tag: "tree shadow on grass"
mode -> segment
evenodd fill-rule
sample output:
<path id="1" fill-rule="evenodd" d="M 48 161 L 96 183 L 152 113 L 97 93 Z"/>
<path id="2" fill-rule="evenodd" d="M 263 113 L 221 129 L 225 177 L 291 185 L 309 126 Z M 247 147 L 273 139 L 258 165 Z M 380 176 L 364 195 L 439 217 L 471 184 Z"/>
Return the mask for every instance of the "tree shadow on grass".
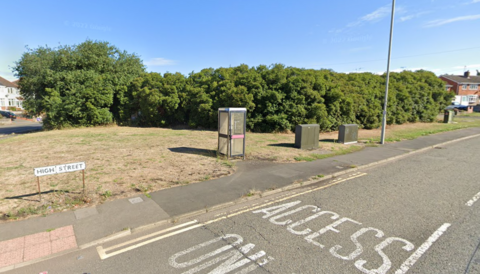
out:
<path id="1" fill-rule="evenodd" d="M 268 146 L 281 147 L 294 148 L 294 144 L 292 143 L 278 143 L 276 144 L 268 144 Z"/>
<path id="2" fill-rule="evenodd" d="M 37 192 L 34 193 L 26 194 L 16 196 L 6 197 L 4 199 L 8 200 L 12 199 L 10 200 L 16 199 L 30 201 L 40 201 L 36 199 L 35 200 L 31 199 L 23 199 L 29 197 L 37 196 L 40 194 Z M 81 192 L 72 192 L 64 190 L 49 190 L 47 191 L 43 191 L 39 193 L 44 194 L 46 194 L 58 192 L 68 193 L 81 194 Z"/>
<path id="3" fill-rule="evenodd" d="M 336 143 L 339 141 L 336 139 L 321 139 L 318 141 L 322 142 L 327 143 Z"/>
<path id="4" fill-rule="evenodd" d="M 280 147 L 295 148 L 295 144 L 293 143 L 278 143 L 276 144 L 268 144 L 268 146 Z M 336 143 L 339 141 L 336 139 L 320 139 L 319 142 L 328 143 Z"/>
<path id="5" fill-rule="evenodd" d="M 177 147 L 175 148 L 167 148 L 172 152 L 179 153 L 190 154 L 199 155 L 209 157 L 217 157 L 217 151 L 215 150 L 205 149 L 201 149 L 189 147 Z"/>

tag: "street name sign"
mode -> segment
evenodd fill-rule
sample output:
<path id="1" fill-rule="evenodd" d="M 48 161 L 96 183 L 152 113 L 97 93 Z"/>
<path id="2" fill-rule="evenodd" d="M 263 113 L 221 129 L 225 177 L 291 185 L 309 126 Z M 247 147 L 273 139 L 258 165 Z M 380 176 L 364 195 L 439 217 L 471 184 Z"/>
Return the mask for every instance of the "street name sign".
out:
<path id="1" fill-rule="evenodd" d="M 38 168 L 34 168 L 34 173 L 37 177 L 56 174 L 62 173 L 71 172 L 82 170 L 85 170 L 86 166 L 85 162 L 78 162 L 76 163 L 64 164 L 60 165 L 43 167 Z"/>

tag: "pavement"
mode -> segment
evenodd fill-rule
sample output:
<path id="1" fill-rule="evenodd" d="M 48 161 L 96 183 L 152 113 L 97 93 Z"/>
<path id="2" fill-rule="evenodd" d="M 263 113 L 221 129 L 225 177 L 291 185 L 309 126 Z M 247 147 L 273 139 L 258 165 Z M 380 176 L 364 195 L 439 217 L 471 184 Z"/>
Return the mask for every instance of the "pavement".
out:
<path id="1" fill-rule="evenodd" d="M 283 164 L 255 161 L 236 161 L 237 171 L 233 175 L 213 180 L 172 188 L 150 193 L 150 197 L 140 195 L 136 197 L 111 201 L 97 206 L 52 214 L 45 217 L 35 217 L 19 221 L 0 223 L 0 273 L 56 256 L 92 246 L 120 237 L 128 235 L 140 230 L 183 218 L 232 204 L 253 190 L 264 192 L 278 192 L 338 176 L 361 169 L 392 161 L 433 148 L 438 148 L 452 142 L 458 142 L 471 138 L 480 137 L 480 128 L 470 128 L 420 137 L 416 139 L 369 147 L 354 153 L 301 163 Z"/>

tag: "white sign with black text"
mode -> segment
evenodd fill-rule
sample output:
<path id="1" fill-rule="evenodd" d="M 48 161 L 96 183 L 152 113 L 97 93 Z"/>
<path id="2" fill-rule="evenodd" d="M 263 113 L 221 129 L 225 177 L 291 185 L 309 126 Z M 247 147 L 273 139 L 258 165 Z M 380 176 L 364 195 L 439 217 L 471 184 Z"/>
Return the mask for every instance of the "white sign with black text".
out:
<path id="1" fill-rule="evenodd" d="M 60 165 L 43 167 L 38 168 L 34 168 L 34 173 L 37 177 L 56 174 L 62 173 L 71 172 L 82 170 L 85 170 L 86 166 L 85 162 L 78 162 L 76 163 L 64 164 Z"/>

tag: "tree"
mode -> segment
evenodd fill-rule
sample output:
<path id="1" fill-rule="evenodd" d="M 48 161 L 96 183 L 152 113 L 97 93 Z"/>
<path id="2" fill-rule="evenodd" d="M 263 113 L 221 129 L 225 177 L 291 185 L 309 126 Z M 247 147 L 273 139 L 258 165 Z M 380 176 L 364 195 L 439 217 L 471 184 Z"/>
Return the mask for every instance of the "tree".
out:
<path id="1" fill-rule="evenodd" d="M 107 42 L 101 42 L 88 40 L 78 45 L 68 46 L 59 46 L 58 48 L 40 47 L 36 49 L 28 49 L 16 63 L 13 70 L 16 76 L 20 77 L 19 85 L 26 110 L 36 115 L 42 113 L 47 114 L 43 124 L 48 128 L 60 128 L 68 126 L 92 126 L 112 123 L 114 119 L 120 121 L 129 118 L 129 114 L 124 111 L 126 105 L 130 104 L 131 96 L 127 93 L 129 84 L 137 77 L 144 72 L 144 67 L 139 57 L 120 50 Z"/>
<path id="2" fill-rule="evenodd" d="M 176 83 L 174 80 L 175 75 L 167 74 L 163 77 L 158 73 L 147 73 L 133 81 L 130 90 L 133 97 L 132 105 L 132 109 L 138 113 L 137 122 L 139 125 L 146 126 L 169 126 L 173 119 L 172 118 L 180 102 L 177 91 Z"/>

